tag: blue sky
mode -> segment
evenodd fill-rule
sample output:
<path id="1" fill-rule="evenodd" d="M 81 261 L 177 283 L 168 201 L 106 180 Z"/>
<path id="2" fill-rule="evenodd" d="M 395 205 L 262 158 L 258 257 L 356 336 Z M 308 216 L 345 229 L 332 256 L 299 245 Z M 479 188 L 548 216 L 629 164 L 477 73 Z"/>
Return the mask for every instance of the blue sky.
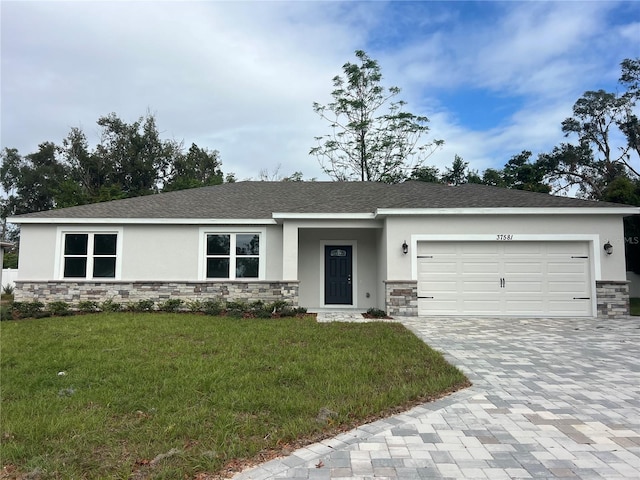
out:
<path id="1" fill-rule="evenodd" d="M 1 34 L 1 112 L 0 147 L 17 147 L 22 154 L 32 153 L 43 140 L 61 143 L 71 127 L 80 126 L 94 143 L 97 139 L 96 119 L 113 111 L 128 123 L 149 112 L 154 113 L 163 136 L 220 151 L 224 173 L 235 172 L 239 179 L 256 178 L 261 170 L 287 175 L 301 170 L 307 178 L 325 179 L 316 159 L 308 155 L 315 137 L 329 132 L 328 126 L 312 111 L 313 102 L 328 103 L 333 79 L 346 61 L 355 61 L 354 51 L 360 48 L 379 61 L 386 86 L 398 86 L 410 112 L 430 117 L 431 137 L 445 139 L 445 146 L 426 161 L 443 169 L 459 154 L 474 169 L 499 168 L 520 151 L 546 152 L 564 140 L 560 122 L 570 115 L 574 103 L 586 90 L 616 90 L 621 60 L 640 56 L 640 2 L 305 2 L 174 2 L 4 1 L 0 2 Z"/>

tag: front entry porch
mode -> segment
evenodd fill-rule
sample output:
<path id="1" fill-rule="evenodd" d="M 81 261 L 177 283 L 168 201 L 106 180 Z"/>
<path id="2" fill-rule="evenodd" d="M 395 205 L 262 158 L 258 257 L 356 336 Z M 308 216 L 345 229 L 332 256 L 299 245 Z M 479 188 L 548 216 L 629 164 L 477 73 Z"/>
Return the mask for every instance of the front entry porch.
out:
<path id="1" fill-rule="evenodd" d="M 312 228 L 297 228 L 297 278 L 299 282 L 299 304 L 313 312 L 321 310 L 336 311 L 336 310 L 365 311 L 370 308 L 385 309 L 384 272 L 380 265 L 380 257 L 384 255 L 381 251 L 381 230 L 376 228 L 316 228 L 318 224 Z"/>

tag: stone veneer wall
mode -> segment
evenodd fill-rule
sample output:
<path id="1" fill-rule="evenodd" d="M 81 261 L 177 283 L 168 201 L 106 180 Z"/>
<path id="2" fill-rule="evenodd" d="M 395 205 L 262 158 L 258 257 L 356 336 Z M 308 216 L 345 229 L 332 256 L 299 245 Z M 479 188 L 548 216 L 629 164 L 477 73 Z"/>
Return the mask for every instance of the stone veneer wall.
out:
<path id="1" fill-rule="evenodd" d="M 140 300 L 151 300 L 157 303 L 170 299 L 181 299 L 185 301 L 198 299 L 202 300 L 209 299 L 227 301 L 249 301 L 261 300 L 268 302 L 283 300 L 294 306 L 298 306 L 299 293 L 298 282 L 266 281 L 234 282 L 112 282 L 101 282 L 85 281 L 81 282 L 55 281 L 16 281 L 16 287 L 14 292 L 15 300 L 23 302 L 38 300 L 46 304 L 55 301 L 63 301 L 75 307 L 80 301 L 91 301 L 102 302 L 109 299 L 119 303 L 136 302 Z"/>
<path id="2" fill-rule="evenodd" d="M 418 316 L 417 281 L 385 281 L 385 302 L 387 314 L 391 316 Z"/>
<path id="3" fill-rule="evenodd" d="M 49 281 L 16 281 L 14 297 L 17 302 L 39 300 L 46 304 L 55 301 L 64 301 L 75 307 L 80 301 L 91 301 L 102 302 L 109 299 L 121 303 L 135 302 L 141 300 L 151 300 L 158 303 L 174 297 L 187 301 L 197 299 L 216 299 L 224 301 L 249 301 L 262 300 L 266 302 L 285 300 L 294 306 L 298 306 L 299 296 L 299 282 L 265 281 L 239 282 L 71 282 Z M 597 295 L 597 317 L 602 318 L 612 318 L 630 315 L 630 310 L 628 281 L 597 281 L 596 285 Z M 387 313 L 392 316 L 418 316 L 417 281 L 385 281 L 385 303 Z"/>
<path id="4" fill-rule="evenodd" d="M 630 315 L 629 286 L 629 282 L 625 281 L 596 281 L 597 311 L 598 318 L 615 318 Z"/>

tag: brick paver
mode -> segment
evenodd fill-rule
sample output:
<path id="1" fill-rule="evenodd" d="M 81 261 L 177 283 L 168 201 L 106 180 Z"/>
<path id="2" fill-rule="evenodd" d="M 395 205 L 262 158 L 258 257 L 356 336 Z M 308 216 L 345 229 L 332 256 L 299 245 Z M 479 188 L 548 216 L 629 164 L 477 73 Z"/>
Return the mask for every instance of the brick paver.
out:
<path id="1" fill-rule="evenodd" d="M 433 348 L 443 352 L 448 360 L 462 369 L 473 383 L 472 387 L 431 403 L 424 404 L 404 413 L 366 425 L 328 440 L 298 450 L 288 457 L 271 461 L 236 475 L 236 480 L 283 479 L 354 479 L 377 478 L 400 479 L 531 479 L 548 478 L 575 479 L 639 479 L 640 473 L 640 317 L 611 320 L 584 319 L 444 318 L 412 318 L 401 321 Z M 319 320 L 349 320 L 349 315 L 324 316 Z"/>

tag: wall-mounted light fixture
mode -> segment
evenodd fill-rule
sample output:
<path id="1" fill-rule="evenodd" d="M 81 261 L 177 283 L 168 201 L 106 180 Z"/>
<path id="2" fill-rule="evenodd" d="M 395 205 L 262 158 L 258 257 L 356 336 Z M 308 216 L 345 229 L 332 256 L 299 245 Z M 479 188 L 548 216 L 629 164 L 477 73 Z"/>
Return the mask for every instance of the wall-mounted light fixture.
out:
<path id="1" fill-rule="evenodd" d="M 402 245 L 402 250 L 403 254 L 407 254 L 408 252 L 408 246 L 405 239 Z"/>
<path id="2" fill-rule="evenodd" d="M 605 252 L 609 255 L 611 255 L 613 251 L 613 247 L 608 240 L 604 245 L 603 247 Z"/>

